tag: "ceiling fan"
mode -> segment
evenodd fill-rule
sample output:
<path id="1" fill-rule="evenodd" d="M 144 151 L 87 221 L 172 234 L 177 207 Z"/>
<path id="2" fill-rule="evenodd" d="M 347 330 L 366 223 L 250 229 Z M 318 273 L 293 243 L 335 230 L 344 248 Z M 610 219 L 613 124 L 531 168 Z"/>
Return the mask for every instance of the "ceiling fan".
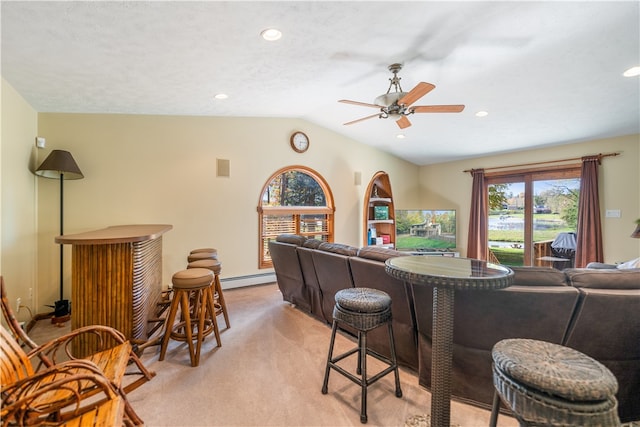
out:
<path id="1" fill-rule="evenodd" d="M 396 75 L 402 68 L 402 64 L 394 63 L 387 68 L 393 73 L 393 77 L 389 78 L 390 82 L 389 88 L 386 93 L 377 97 L 372 104 L 348 100 L 338 100 L 343 103 L 368 107 L 379 109 L 378 113 L 345 123 L 343 125 L 350 125 L 376 117 L 385 119 L 389 117 L 396 119 L 396 122 L 402 130 L 412 125 L 407 116 L 416 113 L 455 113 L 463 111 L 465 105 L 440 105 L 418 106 L 410 106 L 415 102 L 435 88 L 433 84 L 422 82 L 418 83 L 410 92 L 403 92 L 399 82 L 401 78 Z M 394 92 L 390 91 L 393 87 Z"/>

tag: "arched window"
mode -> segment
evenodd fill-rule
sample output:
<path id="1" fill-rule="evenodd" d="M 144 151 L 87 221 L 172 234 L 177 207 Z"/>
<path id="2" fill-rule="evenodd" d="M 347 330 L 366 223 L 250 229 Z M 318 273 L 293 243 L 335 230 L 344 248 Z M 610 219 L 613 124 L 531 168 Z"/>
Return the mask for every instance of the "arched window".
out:
<path id="1" fill-rule="evenodd" d="M 324 241 L 333 242 L 334 214 L 333 196 L 327 183 L 318 173 L 311 169 L 303 166 L 287 166 L 274 173 L 267 181 L 261 192 L 258 208 L 259 220 L 259 268 L 269 268 L 273 267 L 267 244 L 279 235 L 285 233 L 298 234 Z"/>

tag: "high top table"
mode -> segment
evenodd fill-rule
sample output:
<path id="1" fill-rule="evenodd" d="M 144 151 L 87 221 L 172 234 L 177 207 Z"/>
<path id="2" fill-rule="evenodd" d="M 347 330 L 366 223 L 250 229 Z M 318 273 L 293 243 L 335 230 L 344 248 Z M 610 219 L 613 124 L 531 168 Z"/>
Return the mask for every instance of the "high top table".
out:
<path id="1" fill-rule="evenodd" d="M 505 288 L 512 284 L 514 273 L 510 268 L 474 259 L 447 257 L 415 256 L 404 256 L 387 259 L 385 271 L 393 277 L 404 281 L 414 286 L 433 286 L 432 366 L 431 377 L 431 427 L 450 427 L 451 375 L 452 369 L 454 302 L 455 291 L 490 290 Z M 415 311 L 420 310 L 420 303 L 414 299 Z"/>
<path id="2" fill-rule="evenodd" d="M 153 319 L 156 307 L 161 295 L 162 287 L 162 235 L 173 228 L 169 224 L 141 224 L 113 226 L 89 232 L 59 236 L 54 239 L 56 243 L 72 245 L 72 306 L 71 323 L 72 329 L 94 324 L 107 325 L 119 330 L 135 345 L 143 345 L 148 339 L 148 320 Z M 83 357 L 94 352 L 99 344 L 93 336 L 73 341 L 73 351 L 76 356 Z"/>

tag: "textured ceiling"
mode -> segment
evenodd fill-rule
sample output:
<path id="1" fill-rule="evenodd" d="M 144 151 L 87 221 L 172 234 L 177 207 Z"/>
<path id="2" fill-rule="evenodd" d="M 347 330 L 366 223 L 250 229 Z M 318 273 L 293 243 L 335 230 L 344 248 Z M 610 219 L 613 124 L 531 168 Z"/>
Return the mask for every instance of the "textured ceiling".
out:
<path id="1" fill-rule="evenodd" d="M 622 71 L 640 64 L 640 2 L 612 2 L 430 2 L 344 2 L 152 2 L 25 2 L 1 1 L 2 75 L 38 112 L 69 112 L 302 118 L 420 165 L 483 155 L 640 132 L 640 77 L 623 78 Z M 339 98 L 371 103 L 390 86 L 387 65 L 397 62 L 405 64 L 399 75 L 404 92 L 423 80 L 437 87 L 413 105 L 466 104 L 466 109 L 460 114 L 413 114 L 403 140 L 395 138 L 400 131 L 392 119 L 372 119 L 345 127 L 343 123 L 375 113 L 375 109 L 338 103 Z M 271 25 L 285 33 L 278 42 L 265 42 L 259 33 Z M 230 98 L 219 102 L 212 97 L 221 91 Z M 490 112 L 486 118 L 474 117 L 479 109 Z"/>

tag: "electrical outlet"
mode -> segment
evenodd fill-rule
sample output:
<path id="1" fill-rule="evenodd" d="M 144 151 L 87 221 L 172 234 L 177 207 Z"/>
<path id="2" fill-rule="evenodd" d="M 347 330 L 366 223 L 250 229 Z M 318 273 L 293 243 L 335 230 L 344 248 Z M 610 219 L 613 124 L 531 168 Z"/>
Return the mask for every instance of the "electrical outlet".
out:
<path id="1" fill-rule="evenodd" d="M 17 298 L 16 301 L 16 312 L 17 314 L 20 310 L 21 304 L 21 298 Z"/>

